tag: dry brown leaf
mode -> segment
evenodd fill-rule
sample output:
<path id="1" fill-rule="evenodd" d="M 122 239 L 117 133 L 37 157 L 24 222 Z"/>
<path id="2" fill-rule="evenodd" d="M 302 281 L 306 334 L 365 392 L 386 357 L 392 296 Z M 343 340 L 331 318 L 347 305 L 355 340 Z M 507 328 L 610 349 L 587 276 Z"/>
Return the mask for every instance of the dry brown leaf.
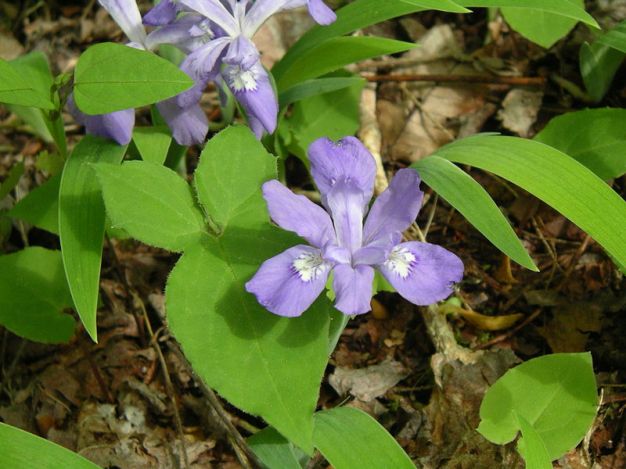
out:
<path id="1" fill-rule="evenodd" d="M 489 316 L 478 313 L 452 305 L 447 305 L 441 308 L 446 313 L 455 313 L 459 315 L 472 325 L 482 330 L 489 331 L 498 331 L 510 328 L 521 319 L 525 316 L 519 313 L 507 315 L 495 316 Z"/>

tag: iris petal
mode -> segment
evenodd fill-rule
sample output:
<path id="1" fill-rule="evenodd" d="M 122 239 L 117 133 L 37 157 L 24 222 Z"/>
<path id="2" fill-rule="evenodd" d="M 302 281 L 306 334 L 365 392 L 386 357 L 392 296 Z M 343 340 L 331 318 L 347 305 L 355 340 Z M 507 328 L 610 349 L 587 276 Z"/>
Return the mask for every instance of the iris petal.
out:
<path id="1" fill-rule="evenodd" d="M 307 310 L 324 289 L 331 266 L 323 261 L 319 250 L 303 245 L 298 245 L 264 262 L 251 280 L 246 283 L 245 287 L 248 292 L 254 294 L 261 305 L 274 314 L 287 317 L 297 317 Z"/>
<path id="2" fill-rule="evenodd" d="M 415 242 L 408 242 L 397 245 L 391 252 L 386 262 L 377 266 L 389 283 L 396 289 L 399 294 L 409 301 L 417 305 L 429 305 L 447 298 L 453 291 L 453 285 L 461 280 L 464 269 L 462 261 L 454 254 L 439 246 L 427 243 Z"/>
<path id="3" fill-rule="evenodd" d="M 146 34 L 139 9 L 135 0 L 99 0 L 100 5 L 105 8 L 114 20 L 124 32 L 130 41 L 141 45 L 145 44 Z"/>
<path id="4" fill-rule="evenodd" d="M 188 146 L 203 143 L 208 133 L 209 127 L 208 119 L 202 108 L 198 104 L 185 108 L 179 106 L 175 97 L 157 104 L 157 108 L 171 130 L 173 138 L 179 145 Z"/>
<path id="5" fill-rule="evenodd" d="M 282 228 L 297 234 L 306 240 L 312 245 L 321 248 L 334 238 L 334 231 L 330 217 L 322 208 L 312 202 L 304 196 L 295 194 L 277 180 L 271 180 L 264 184 L 262 190 L 272 220 Z"/>
<path id="6" fill-rule="evenodd" d="M 333 220 L 339 246 L 345 248 L 352 254 L 362 247 L 363 223 L 363 208 L 367 203 L 368 199 L 356 184 L 349 181 L 338 181 L 327 195 L 327 203 Z"/>
<path id="7" fill-rule="evenodd" d="M 372 288 L 374 276 L 374 270 L 371 266 L 361 265 L 354 267 L 342 263 L 334 268 L 333 288 L 336 295 L 335 307 L 344 314 L 349 315 L 363 314 L 368 312 L 372 309 L 370 305 L 372 294 Z"/>

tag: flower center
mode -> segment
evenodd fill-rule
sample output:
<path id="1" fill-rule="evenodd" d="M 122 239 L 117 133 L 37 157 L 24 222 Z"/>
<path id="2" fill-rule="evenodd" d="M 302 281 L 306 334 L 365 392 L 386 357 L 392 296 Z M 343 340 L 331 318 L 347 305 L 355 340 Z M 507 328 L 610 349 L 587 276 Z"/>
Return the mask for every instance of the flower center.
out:
<path id="1" fill-rule="evenodd" d="M 225 73 L 230 86 L 237 92 L 244 91 L 255 91 L 257 88 L 257 75 L 253 69 L 245 70 L 238 66 L 229 66 Z"/>
<path id="2" fill-rule="evenodd" d="M 329 266 L 323 259 L 320 253 L 303 253 L 294 260 L 292 266 L 303 282 L 309 282 L 316 279 L 328 270 Z"/>
<path id="3" fill-rule="evenodd" d="M 391 252 L 384 264 L 386 267 L 403 279 L 407 278 L 411 273 L 412 268 L 416 258 L 414 254 L 404 247 L 395 247 Z"/>

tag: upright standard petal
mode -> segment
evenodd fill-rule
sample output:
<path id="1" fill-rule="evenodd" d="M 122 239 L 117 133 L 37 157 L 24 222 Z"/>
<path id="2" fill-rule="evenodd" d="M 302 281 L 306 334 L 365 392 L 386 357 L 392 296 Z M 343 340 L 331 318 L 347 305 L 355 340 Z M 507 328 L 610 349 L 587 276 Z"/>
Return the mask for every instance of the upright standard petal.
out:
<path id="1" fill-rule="evenodd" d="M 98 0 L 101 6 L 106 9 L 114 20 L 124 32 L 130 41 L 141 45 L 145 45 L 146 34 L 139 9 L 135 0 Z"/>
<path id="2" fill-rule="evenodd" d="M 365 195 L 358 186 L 351 181 L 343 180 L 335 184 L 327 195 L 327 204 L 333 220 L 339 246 L 345 248 L 352 254 L 353 254 L 362 247 L 364 206 L 366 205 L 368 200 Z"/>
<path id="3" fill-rule="evenodd" d="M 396 289 L 399 294 L 409 301 L 417 305 L 429 305 L 447 298 L 453 291 L 453 285 L 462 279 L 464 269 L 462 261 L 454 254 L 439 246 L 427 243 L 415 242 L 405 242 L 397 245 L 391 252 L 388 258 L 384 263 L 377 266 L 389 283 Z"/>
<path id="4" fill-rule="evenodd" d="M 201 14 L 215 23 L 228 35 L 234 38 L 238 35 L 239 27 L 236 20 L 232 14 L 219 0 L 178 0 L 181 4 Z"/>
<path id="5" fill-rule="evenodd" d="M 312 202 L 304 196 L 295 194 L 277 180 L 270 180 L 263 185 L 263 196 L 266 200 L 271 219 L 283 229 L 294 232 L 306 240 L 312 245 L 321 249 L 335 238 L 332 222 L 328 214 L 320 207 Z"/>
<path id="6" fill-rule="evenodd" d="M 300 316 L 311 305 L 324 289 L 331 266 L 322 259 L 320 251 L 305 245 L 298 245 L 264 262 L 251 280 L 246 283 L 245 287 L 248 292 L 254 294 L 261 305 L 273 313 L 281 316 L 290 317 Z"/>
<path id="7" fill-rule="evenodd" d="M 323 0 L 308 0 L 307 4 L 309 12 L 313 18 L 318 24 L 323 25 L 328 25 L 334 22 L 337 18 L 337 17 L 333 10 L 326 5 Z"/>
<path id="8" fill-rule="evenodd" d="M 275 131 L 277 125 L 278 109 L 278 101 L 268 75 L 260 63 L 258 63 L 248 70 L 243 70 L 236 66 L 229 66 L 223 71 L 224 79 L 234 96 L 244 109 L 250 120 L 257 120 L 262 126 L 262 128 L 257 125 L 252 127 L 259 140 L 264 132 L 271 134 Z"/>
<path id="9" fill-rule="evenodd" d="M 364 195 L 366 205 L 373 195 L 376 166 L 374 158 L 360 141 L 354 137 L 347 137 L 335 142 L 327 138 L 321 138 L 313 142 L 309 147 L 308 152 L 311 165 L 311 173 L 322 196 L 322 201 L 326 206 L 326 195 L 338 181 L 347 180 L 355 184 Z"/>
<path id="10" fill-rule="evenodd" d="M 347 315 L 354 315 L 368 313 L 371 309 L 371 302 L 374 273 L 374 268 L 364 265 L 359 265 L 355 267 L 345 264 L 341 264 L 334 268 L 333 286 L 336 296 L 335 306 L 338 310 Z"/>
<path id="11" fill-rule="evenodd" d="M 420 181 L 419 175 L 415 170 L 406 168 L 398 171 L 388 187 L 375 201 L 368 215 L 364 228 L 364 244 L 366 245 L 381 238 L 387 238 L 391 234 L 404 231 L 414 222 L 421 207 L 423 192 L 419 189 Z"/>
<path id="12" fill-rule="evenodd" d="M 245 36 L 251 38 L 267 19 L 285 7 L 291 0 L 257 0 L 245 15 L 243 22 L 242 29 Z"/>
<path id="13" fill-rule="evenodd" d="M 209 129 L 209 125 L 208 118 L 199 104 L 183 108 L 178 105 L 176 97 L 157 103 L 157 108 L 171 130 L 174 139 L 179 145 L 188 146 L 204 143 Z"/>
<path id="14" fill-rule="evenodd" d="M 178 11 L 178 6 L 176 0 L 162 0 L 144 15 L 143 22 L 145 25 L 156 26 L 163 26 L 172 23 L 176 18 Z"/>

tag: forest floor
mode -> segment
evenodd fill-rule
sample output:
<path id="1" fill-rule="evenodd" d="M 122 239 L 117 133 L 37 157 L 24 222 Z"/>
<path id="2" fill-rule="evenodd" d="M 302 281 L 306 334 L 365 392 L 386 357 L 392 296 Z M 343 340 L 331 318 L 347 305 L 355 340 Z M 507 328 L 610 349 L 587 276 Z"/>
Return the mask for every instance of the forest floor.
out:
<path id="1" fill-rule="evenodd" d="M 469 468 L 522 467 L 513 445 L 501 447 L 489 443 L 476 432 L 480 403 L 487 388 L 512 365 L 550 352 L 592 352 L 602 401 L 595 423 L 582 444 L 554 464 L 561 468 L 626 468 L 626 281 L 601 248 L 582 231 L 539 200 L 491 175 L 470 170 L 507 215 L 542 272 L 534 273 L 511 263 L 459 214 L 429 190 L 418 223 L 431 241 L 443 245 L 463 258 L 466 274 L 459 288 L 460 306 L 451 307 L 443 327 L 463 348 L 454 356 L 432 342 L 433 332 L 427 329 L 423 310 L 390 293 L 380 293 L 373 301 L 373 313 L 350 321 L 328 366 L 319 401 L 320 409 L 348 402 L 374 415 L 395 437 L 419 466 L 434 468 Z M 99 343 L 94 345 L 81 327 L 70 345 L 50 346 L 28 342 L 0 329 L 0 419 L 77 451 L 105 468 L 176 468 L 182 440 L 191 467 L 240 468 L 229 434 L 211 407 L 165 325 L 163 289 L 177 256 L 127 240 L 105 244 L 101 287 L 102 305 L 98 315 Z M 563 79 L 581 87 L 577 52 L 587 33 L 581 26 L 547 52 L 512 32 L 499 18 L 489 21 L 484 12 L 466 16 L 426 12 L 375 26 L 378 35 L 420 42 L 421 46 L 403 55 L 364 63 L 352 69 L 364 75 L 421 75 L 420 80 L 372 81 L 363 94 L 361 139 L 380 153 L 388 175 L 427 155 L 452 139 L 486 131 L 532 138 L 553 116 L 589 105 L 563 86 Z M 81 51 L 94 42 L 122 39 L 118 29 L 96 2 L 20 2 L 35 7 L 26 12 L 11 1 L 0 0 L 0 9 L 9 21 L 0 27 L 0 57 L 10 59 L 30 50 L 45 51 L 56 73 L 72 69 Z M 27 168 L 15 195 L 19 198 L 47 178 L 38 161 L 51 147 L 0 107 L 0 181 L 18 160 Z M 278 57 L 308 23 L 286 14 L 266 25 L 258 40 L 268 62 Z M 29 244 L 58 248 L 58 238 L 43 231 L 17 223 L 0 249 L 8 254 Z M 590 12 L 604 25 L 626 18 L 626 3 L 600 1 Z M 601 106 L 626 107 L 626 71 L 623 66 Z M 246 437 L 262 426 L 262 422 L 222 403 L 236 429 Z M 462 78 L 487 71 L 500 76 L 532 77 L 527 84 L 473 83 Z M 299 184 L 301 171 L 296 160 L 290 163 L 289 181 Z M 76 140 L 81 130 L 66 115 L 67 130 Z M 453 81 L 428 82 L 428 75 L 460 76 Z M 612 185 L 622 195 L 626 194 L 626 178 L 622 177 Z M 196 167 L 197 152 L 190 151 L 187 167 Z M 207 113 L 216 97 L 206 93 Z M 148 114 L 137 116 L 148 123 Z"/>

